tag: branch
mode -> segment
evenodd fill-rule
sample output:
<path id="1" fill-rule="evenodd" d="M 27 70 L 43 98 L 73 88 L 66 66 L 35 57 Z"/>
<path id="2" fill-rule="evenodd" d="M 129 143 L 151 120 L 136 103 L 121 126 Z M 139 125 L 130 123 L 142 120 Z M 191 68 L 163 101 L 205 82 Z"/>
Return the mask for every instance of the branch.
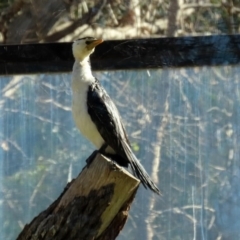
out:
<path id="1" fill-rule="evenodd" d="M 19 11 L 21 11 L 26 4 L 27 6 L 27 2 L 23 0 L 15 0 L 8 8 L 4 9 L 0 15 L 0 28 L 3 35 L 3 40 L 4 44 L 6 42 L 6 38 L 8 27 L 9 22 L 17 15 Z"/>
<path id="2" fill-rule="evenodd" d="M 82 18 L 75 21 L 70 25 L 63 29 L 50 35 L 45 37 L 43 40 L 43 42 L 53 42 L 57 41 L 76 30 L 79 27 L 85 24 L 89 24 L 89 25 L 94 22 L 98 18 L 101 13 L 103 8 L 106 4 L 106 0 L 101 0 L 96 6 L 92 7 L 88 13 L 84 14 Z"/>

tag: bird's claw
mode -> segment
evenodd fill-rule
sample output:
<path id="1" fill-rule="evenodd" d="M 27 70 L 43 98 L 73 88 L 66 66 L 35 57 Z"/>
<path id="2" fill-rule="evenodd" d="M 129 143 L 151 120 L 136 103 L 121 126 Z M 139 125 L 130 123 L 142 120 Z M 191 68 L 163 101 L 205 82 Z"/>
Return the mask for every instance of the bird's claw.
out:
<path id="1" fill-rule="evenodd" d="M 116 171 L 118 171 L 119 170 L 116 163 L 110 158 L 110 166 L 111 170 Z"/>

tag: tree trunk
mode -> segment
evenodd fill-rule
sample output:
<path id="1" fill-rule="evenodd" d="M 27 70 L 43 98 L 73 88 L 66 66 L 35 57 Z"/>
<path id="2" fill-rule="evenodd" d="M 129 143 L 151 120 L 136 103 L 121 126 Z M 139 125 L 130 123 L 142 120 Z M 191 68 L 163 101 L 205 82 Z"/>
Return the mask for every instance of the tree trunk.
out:
<path id="1" fill-rule="evenodd" d="M 123 227 L 127 219 L 129 210 L 140 182 L 128 172 L 104 157 L 98 154 L 92 162 L 82 170 L 78 177 L 66 186 L 63 192 L 56 201 L 51 204 L 48 208 L 33 219 L 31 223 L 26 225 L 16 240 L 27 240 L 32 239 L 37 240 L 50 239 L 65 240 L 63 239 L 73 240 L 82 239 L 86 240 L 95 239 L 104 239 L 108 240 L 115 239 Z"/>

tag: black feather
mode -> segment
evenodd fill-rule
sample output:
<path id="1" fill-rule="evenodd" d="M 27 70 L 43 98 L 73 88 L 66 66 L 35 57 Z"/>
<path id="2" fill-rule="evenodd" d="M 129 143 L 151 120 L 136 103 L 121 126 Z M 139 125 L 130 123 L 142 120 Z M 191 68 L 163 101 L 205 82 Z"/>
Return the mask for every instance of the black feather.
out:
<path id="1" fill-rule="evenodd" d="M 135 156 L 130 147 L 130 145 L 125 129 L 123 125 L 118 111 L 115 105 L 106 92 L 99 83 L 97 79 L 94 83 L 90 86 L 88 91 L 87 100 L 88 112 L 105 142 L 120 156 L 120 160 L 117 161 L 120 165 L 125 166 L 130 165 L 133 171 L 134 175 L 140 179 L 145 188 L 148 188 L 155 192 L 155 193 L 160 194 L 160 192 L 156 185 L 154 184 L 145 170 Z"/>

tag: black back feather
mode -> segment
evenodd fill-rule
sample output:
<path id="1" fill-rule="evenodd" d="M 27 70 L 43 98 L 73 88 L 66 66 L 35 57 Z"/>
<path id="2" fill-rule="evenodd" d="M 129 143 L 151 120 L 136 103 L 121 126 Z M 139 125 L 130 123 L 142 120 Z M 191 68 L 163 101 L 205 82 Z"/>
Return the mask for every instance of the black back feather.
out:
<path id="1" fill-rule="evenodd" d="M 113 148 L 116 153 L 121 156 L 124 161 L 122 165 L 125 166 L 129 163 L 133 171 L 134 175 L 140 179 L 145 188 L 148 188 L 155 192 L 155 193 L 160 194 L 160 192 L 156 185 L 154 184 L 147 173 L 144 168 L 137 159 L 131 149 L 129 141 L 124 127 L 121 120 L 117 109 L 115 105 L 106 92 L 101 86 L 96 78 L 96 82 L 90 86 L 88 92 L 87 101 L 88 111 L 92 119 L 105 142 L 112 148 Z"/>

